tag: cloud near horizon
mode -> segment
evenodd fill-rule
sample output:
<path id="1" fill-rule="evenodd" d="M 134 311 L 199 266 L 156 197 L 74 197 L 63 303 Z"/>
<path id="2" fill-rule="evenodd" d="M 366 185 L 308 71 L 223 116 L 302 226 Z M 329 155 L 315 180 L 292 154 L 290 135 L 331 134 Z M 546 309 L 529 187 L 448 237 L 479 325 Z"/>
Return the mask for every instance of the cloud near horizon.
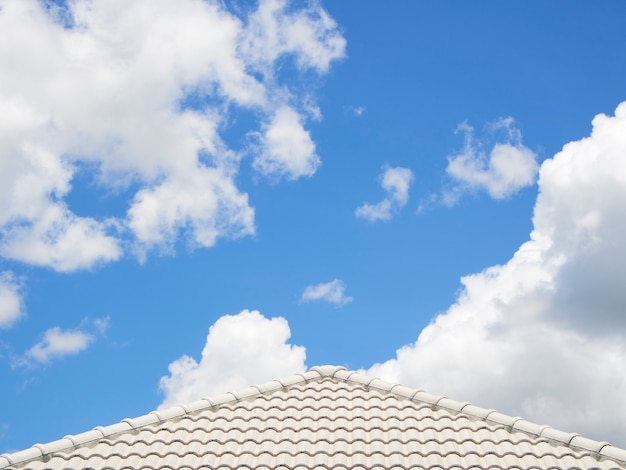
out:
<path id="1" fill-rule="evenodd" d="M 305 347 L 287 344 L 291 333 L 287 320 L 281 317 L 268 319 L 257 311 L 242 310 L 239 314 L 222 316 L 211 326 L 199 362 L 186 354 L 169 364 L 169 375 L 161 378 L 160 389 L 165 394 L 160 408 L 186 403 L 208 396 L 236 390 L 252 384 L 262 383 L 275 378 L 306 371 L 305 359 L 306 355 Z"/>
<path id="2" fill-rule="evenodd" d="M 372 204 L 366 203 L 358 207 L 355 212 L 356 216 L 372 222 L 383 220 L 389 220 L 405 206 L 409 198 L 409 190 L 414 178 L 412 171 L 408 168 L 383 166 L 383 172 L 380 177 L 382 188 L 386 191 L 387 195 L 383 200 L 376 204 Z"/>
<path id="3" fill-rule="evenodd" d="M 245 15 L 237 16 L 224 3 L 199 0 L 164 1 L 80 0 L 59 4 L 34 0 L 7 0 L 0 10 L 0 164 L 0 257 L 65 273 L 85 269 L 134 255 L 143 260 L 152 252 L 171 253 L 180 238 L 192 248 L 213 246 L 220 238 L 235 238 L 255 234 L 254 210 L 246 193 L 237 186 L 236 179 L 243 158 L 250 153 L 259 174 L 295 179 L 313 174 L 321 162 L 305 122 L 315 106 L 311 90 L 301 93 L 301 84 L 287 81 L 279 69 L 290 60 L 299 72 L 318 77 L 326 73 L 333 62 L 345 56 L 345 40 L 333 20 L 317 2 L 293 8 L 281 0 L 262 0 Z M 75 213 L 70 201 L 79 171 L 95 183 L 89 188 L 125 197 L 125 214 L 111 214 L 105 217 Z M 258 145 L 248 149 L 243 138 L 239 148 L 231 148 L 222 136 L 235 118 L 241 114 L 255 118 L 245 132 L 261 134 Z M 8 325 L 17 318 L 14 285 L 4 279 L 0 287 L 0 324 Z"/>
<path id="4" fill-rule="evenodd" d="M 322 300 L 333 304 L 337 306 L 341 306 L 353 301 L 353 297 L 345 295 L 346 286 L 344 282 L 339 279 L 334 279 L 334 280 L 326 283 L 322 283 L 314 285 L 310 285 L 305 288 L 301 296 L 301 301 L 305 302 Z"/>

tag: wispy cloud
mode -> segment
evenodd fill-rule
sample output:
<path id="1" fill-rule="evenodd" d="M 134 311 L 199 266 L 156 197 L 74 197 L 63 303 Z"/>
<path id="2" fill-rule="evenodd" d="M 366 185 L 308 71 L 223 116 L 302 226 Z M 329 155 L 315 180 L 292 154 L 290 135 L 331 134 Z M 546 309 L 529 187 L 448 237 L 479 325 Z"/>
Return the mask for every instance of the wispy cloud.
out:
<path id="1" fill-rule="evenodd" d="M 398 167 L 383 167 L 384 171 L 381 177 L 381 185 L 388 195 L 383 200 L 376 204 L 370 204 L 366 203 L 356 209 L 355 216 L 371 221 L 389 220 L 408 202 L 409 196 L 409 189 L 414 177 L 413 173 L 410 169 Z"/>
<path id="2" fill-rule="evenodd" d="M 314 285 L 310 285 L 305 288 L 301 296 L 301 300 L 302 302 L 322 300 L 336 305 L 341 306 L 353 301 L 352 297 L 345 294 L 346 287 L 343 281 L 336 279 L 326 283 L 322 283 Z"/>
<path id="3" fill-rule="evenodd" d="M 454 205 L 464 192 L 481 190 L 486 191 L 493 199 L 502 199 L 510 196 L 525 187 L 534 184 L 539 168 L 536 153 L 523 145 L 521 132 L 516 128 L 513 118 L 509 117 L 500 119 L 487 125 L 487 134 L 482 140 L 475 137 L 474 129 L 466 123 L 459 125 L 457 132 L 464 134 L 464 145 L 461 151 L 449 157 L 446 172 L 453 181 L 453 187 L 443 192 L 443 202 L 447 205 Z M 494 137 L 498 140 L 490 146 L 489 143 Z"/>

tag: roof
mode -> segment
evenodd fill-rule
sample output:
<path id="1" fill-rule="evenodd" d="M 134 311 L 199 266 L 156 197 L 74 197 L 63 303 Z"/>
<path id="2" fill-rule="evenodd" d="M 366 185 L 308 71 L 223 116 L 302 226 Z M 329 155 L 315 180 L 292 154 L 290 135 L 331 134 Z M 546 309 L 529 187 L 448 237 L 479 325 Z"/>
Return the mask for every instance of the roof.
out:
<path id="1" fill-rule="evenodd" d="M 0 456 L 0 468 L 57 469 L 92 468 L 107 469 L 198 468 L 207 469 L 247 468 L 252 469 L 394 469 L 417 468 L 442 469 L 478 468 L 555 469 L 626 469 L 626 450 L 503 414 L 366 376 L 340 367 L 321 366 L 302 374 L 141 416 L 42 445 L 38 444 L 26 450 Z"/>

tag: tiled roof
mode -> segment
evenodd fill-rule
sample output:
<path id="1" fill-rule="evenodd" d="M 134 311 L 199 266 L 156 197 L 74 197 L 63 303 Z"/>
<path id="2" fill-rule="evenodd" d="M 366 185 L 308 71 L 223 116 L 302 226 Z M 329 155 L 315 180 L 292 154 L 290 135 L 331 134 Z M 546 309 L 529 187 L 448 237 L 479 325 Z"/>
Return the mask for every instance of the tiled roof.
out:
<path id="1" fill-rule="evenodd" d="M 189 469 L 407 469 L 626 469 L 626 451 L 612 446 L 488 410 L 369 377 L 337 367 L 323 366 L 298 375 L 139 417 L 46 444 L 15 453 L 0 455 L 0 468 L 57 469 L 149 469 L 158 468 Z"/>

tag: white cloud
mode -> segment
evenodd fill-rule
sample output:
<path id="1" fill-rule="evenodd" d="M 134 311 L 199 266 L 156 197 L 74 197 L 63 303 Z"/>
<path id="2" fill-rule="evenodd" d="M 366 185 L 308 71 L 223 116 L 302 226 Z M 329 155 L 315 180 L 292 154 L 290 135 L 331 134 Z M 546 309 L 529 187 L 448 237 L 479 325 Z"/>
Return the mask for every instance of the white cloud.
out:
<path id="1" fill-rule="evenodd" d="M 11 272 L 7 271 L 3 272 L 0 272 L 0 328 L 7 328 L 11 326 L 24 315 L 20 286 Z"/>
<path id="2" fill-rule="evenodd" d="M 309 7 L 298 11 L 292 11 L 286 0 L 265 0 L 260 3 L 256 12 L 250 15 L 248 25 L 246 29 L 246 40 L 241 44 L 247 59 L 257 67 L 264 67 L 267 74 L 267 68 L 273 68 L 275 61 L 282 55 L 294 55 L 299 66 L 303 68 L 313 68 L 322 74 L 327 71 L 332 61 L 345 56 L 346 41 L 340 33 L 334 20 L 316 3 L 311 2 Z"/>
<path id="3" fill-rule="evenodd" d="M 303 125 L 304 117 L 316 108 L 309 90 L 293 90 L 281 80 L 280 64 L 292 59 L 298 70 L 324 74 L 332 62 L 345 56 L 345 42 L 335 23 L 318 4 L 295 8 L 282 1 L 262 0 L 248 16 L 239 17 L 227 10 L 224 3 L 199 0 L 168 1 L 76 0 L 48 11 L 39 0 L 6 0 L 0 10 L 0 135 L 0 254 L 7 258 L 68 272 L 119 259 L 128 246 L 143 258 L 152 248 L 170 252 L 181 234 L 194 247 L 212 246 L 218 239 L 254 234 L 254 212 L 245 193 L 234 184 L 243 152 L 230 149 L 221 136 L 236 112 L 258 115 L 262 136 L 257 163 L 258 169 L 291 179 L 312 175 L 319 164 L 313 141 Z M 67 202 L 78 170 L 89 171 L 102 191 L 128 190 L 127 215 L 111 219 L 75 214 Z"/>
<path id="4" fill-rule="evenodd" d="M 410 169 L 398 167 L 384 167 L 384 171 L 381 176 L 383 189 L 387 192 L 387 197 L 377 204 L 370 204 L 366 203 L 356 209 L 356 216 L 373 222 L 380 220 L 388 220 L 403 207 L 408 203 L 409 193 L 409 189 L 414 177 Z"/>
<path id="5" fill-rule="evenodd" d="M 199 362 L 186 354 L 169 365 L 169 375 L 162 378 L 159 385 L 165 395 L 161 408 L 199 399 L 203 397 L 236 390 L 255 383 L 262 383 L 275 378 L 306 371 L 305 359 L 306 355 L 304 347 L 289 344 L 290 330 L 287 321 L 281 317 L 268 319 L 256 311 L 244 310 L 236 315 L 227 315 L 220 318 L 211 326 Z"/>
<path id="6" fill-rule="evenodd" d="M 510 196 L 521 189 L 534 183 L 538 170 L 537 155 L 522 144 L 521 132 L 515 128 L 513 118 L 502 118 L 489 126 L 489 137 L 498 134 L 502 135 L 501 141 L 495 143 L 487 155 L 484 149 L 488 139 L 478 141 L 474 136 L 474 129 L 467 124 L 460 125 L 458 130 L 464 133 L 465 140 L 463 149 L 457 154 L 450 157 L 446 172 L 454 181 L 454 187 L 443 194 L 443 202 L 448 205 L 454 205 L 465 191 L 472 190 L 485 190 L 493 199 L 502 199 Z"/>
<path id="7" fill-rule="evenodd" d="M 284 176 L 292 180 L 300 177 L 313 175 L 321 163 L 319 158 L 315 152 L 315 146 L 309 134 L 302 126 L 299 114 L 289 107 L 282 107 L 277 110 L 271 122 L 266 126 L 260 139 L 263 149 L 254 161 L 254 167 L 262 174 L 276 178 Z"/>
<path id="8" fill-rule="evenodd" d="M 129 212 L 129 225 L 136 235 L 138 242 L 138 249 L 143 255 L 146 249 L 156 246 L 167 249 L 172 246 L 178 235 L 179 230 L 183 227 L 189 228 L 189 240 L 192 246 L 209 247 L 214 245 L 218 237 L 226 235 L 232 238 L 254 234 L 254 209 L 249 206 L 247 194 L 241 193 L 236 187 L 232 179 L 219 170 L 199 166 L 196 171 L 182 177 L 169 179 L 153 188 L 140 190 L 136 195 L 134 202 Z"/>
<path id="9" fill-rule="evenodd" d="M 110 317 L 97 318 L 92 320 L 88 319 L 83 320 L 78 328 L 72 329 L 63 329 L 57 326 L 50 328 L 44 332 L 42 339 L 25 352 L 21 357 L 13 358 L 13 367 L 19 366 L 24 367 L 43 364 L 47 364 L 54 360 L 60 359 L 66 356 L 78 354 L 86 349 L 94 343 L 98 336 L 105 336 L 110 324 Z"/>
<path id="10" fill-rule="evenodd" d="M 0 245 L 0 254 L 6 258 L 14 259 L 35 265 L 51 267 L 59 272 L 68 272 L 83 268 L 88 268 L 99 262 L 107 262 L 119 259 L 121 255 L 121 251 L 118 241 L 105 233 L 107 224 L 85 217 L 77 217 L 62 204 L 50 204 L 39 214 L 39 218 L 32 223 L 10 225 L 0 232 L 3 239 Z"/>
<path id="11" fill-rule="evenodd" d="M 626 194 L 626 102 L 617 107 L 615 118 L 599 114 L 593 121 L 593 131 L 590 137 L 565 145 L 560 153 L 542 164 L 539 180 L 539 193 L 534 212 L 534 228 L 530 237 L 506 264 L 492 267 L 462 279 L 463 289 L 456 303 L 421 332 L 416 342 L 399 349 L 395 358 L 369 368 L 369 373 L 461 400 L 465 400 L 598 439 L 607 439 L 620 446 L 626 445 L 626 404 L 623 398 L 626 394 L 626 290 L 622 287 L 626 274 L 626 219 L 623 214 Z"/>
<path id="12" fill-rule="evenodd" d="M 94 336 L 79 330 L 63 330 L 58 327 L 53 327 L 45 332 L 42 340 L 36 344 L 26 352 L 25 357 L 40 363 L 48 363 L 53 359 L 57 359 L 64 356 L 76 354 L 85 349 L 93 342 Z"/>
<path id="13" fill-rule="evenodd" d="M 336 305 L 341 306 L 353 301 L 353 297 L 344 295 L 346 287 L 343 281 L 336 279 L 330 282 L 307 286 L 304 290 L 301 297 L 301 301 L 306 301 L 323 300 Z"/>

